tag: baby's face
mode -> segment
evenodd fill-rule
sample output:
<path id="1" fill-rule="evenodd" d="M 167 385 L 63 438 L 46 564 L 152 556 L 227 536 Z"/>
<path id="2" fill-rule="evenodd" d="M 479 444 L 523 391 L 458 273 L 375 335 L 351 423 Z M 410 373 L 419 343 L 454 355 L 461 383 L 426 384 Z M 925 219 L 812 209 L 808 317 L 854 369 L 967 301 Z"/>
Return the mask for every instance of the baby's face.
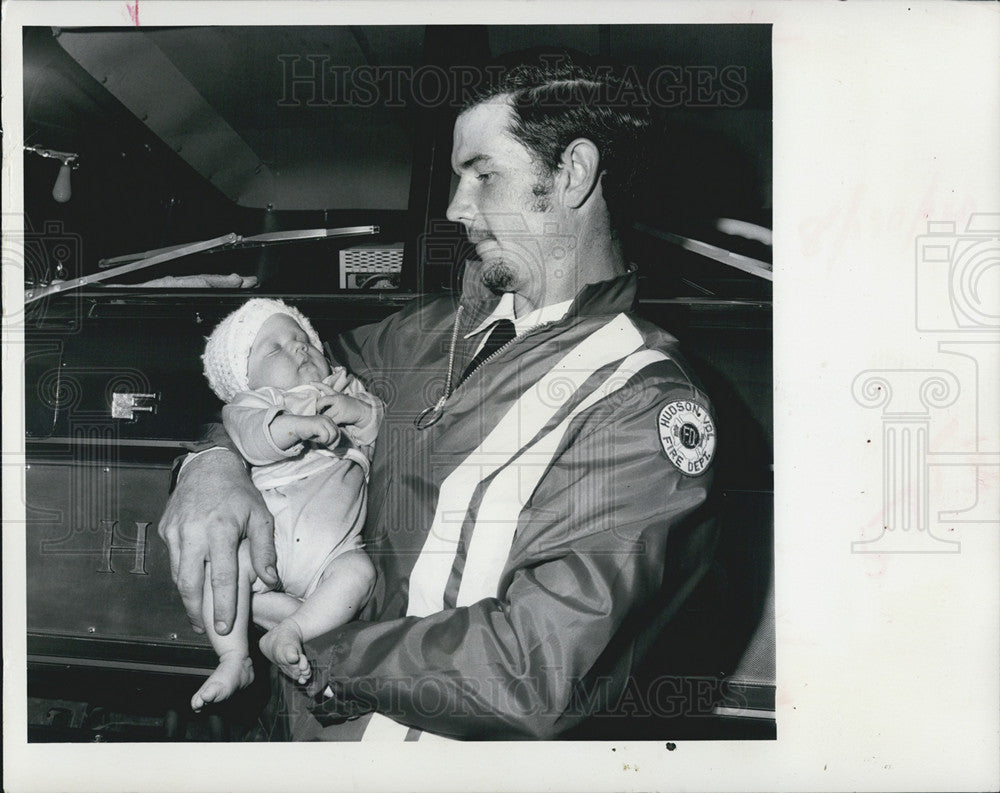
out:
<path id="1" fill-rule="evenodd" d="M 319 381 L 331 373 L 330 367 L 323 353 L 309 342 L 307 334 L 295 320 L 286 314 L 279 313 L 272 316 L 263 324 L 251 347 L 248 362 L 248 385 L 252 389 L 268 386 L 286 390 L 296 386 Z"/>

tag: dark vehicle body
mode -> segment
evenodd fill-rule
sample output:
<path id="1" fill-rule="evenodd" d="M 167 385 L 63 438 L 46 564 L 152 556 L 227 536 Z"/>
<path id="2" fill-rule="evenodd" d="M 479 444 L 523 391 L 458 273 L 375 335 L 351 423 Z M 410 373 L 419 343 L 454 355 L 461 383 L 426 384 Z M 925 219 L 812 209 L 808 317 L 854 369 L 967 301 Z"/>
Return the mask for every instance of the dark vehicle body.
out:
<path id="1" fill-rule="evenodd" d="M 167 499 L 173 463 L 221 407 L 202 376 L 200 353 L 213 325 L 250 296 L 277 296 L 301 308 L 324 338 L 386 317 L 418 294 L 459 291 L 466 241 L 459 227 L 444 220 L 451 182 L 452 79 L 466 66 L 528 46 L 567 46 L 628 65 L 672 88 L 657 117 L 665 143 L 650 159 L 650 191 L 643 216 L 625 240 L 641 275 L 641 312 L 679 338 L 718 412 L 717 494 L 723 527 L 716 561 L 671 636 L 651 650 L 630 707 L 567 738 L 774 738 L 771 296 L 769 243 L 728 233 L 734 219 L 761 232 L 770 227 L 770 30 L 767 26 L 405 27 L 329 28 L 24 29 L 25 145 L 77 154 L 69 202 L 52 200 L 58 163 L 25 151 L 25 390 L 29 740 L 240 739 L 250 734 L 268 692 L 262 659 L 255 686 L 205 717 L 190 716 L 186 701 L 216 659 L 206 640 L 191 630 L 170 576 L 167 552 L 155 529 Z M 236 241 L 103 280 L 138 254 L 229 235 Z M 274 241 L 276 233 L 361 226 L 370 233 Z M 257 282 L 250 288 L 210 288 L 191 278 L 234 273 Z M 430 75 L 444 75 L 445 87 L 431 97 Z M 77 288 L 51 288 L 86 278 Z"/>

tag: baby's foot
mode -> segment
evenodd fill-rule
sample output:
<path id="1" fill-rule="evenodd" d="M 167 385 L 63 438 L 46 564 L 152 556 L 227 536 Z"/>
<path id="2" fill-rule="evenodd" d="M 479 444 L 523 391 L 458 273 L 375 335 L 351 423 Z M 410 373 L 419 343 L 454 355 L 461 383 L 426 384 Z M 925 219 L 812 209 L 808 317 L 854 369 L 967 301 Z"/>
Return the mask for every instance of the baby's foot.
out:
<path id="1" fill-rule="evenodd" d="M 218 666 L 203 684 L 191 699 L 191 707 L 195 712 L 199 712 L 205 704 L 225 700 L 238 690 L 247 686 L 254 681 L 254 675 L 252 663 L 249 657 L 235 654 L 222 657 Z"/>
<path id="2" fill-rule="evenodd" d="M 303 650 L 303 642 L 300 627 L 291 619 L 285 619 L 261 638 L 259 644 L 262 653 L 278 667 L 289 678 L 303 684 L 309 679 L 311 672 L 309 664 Z"/>

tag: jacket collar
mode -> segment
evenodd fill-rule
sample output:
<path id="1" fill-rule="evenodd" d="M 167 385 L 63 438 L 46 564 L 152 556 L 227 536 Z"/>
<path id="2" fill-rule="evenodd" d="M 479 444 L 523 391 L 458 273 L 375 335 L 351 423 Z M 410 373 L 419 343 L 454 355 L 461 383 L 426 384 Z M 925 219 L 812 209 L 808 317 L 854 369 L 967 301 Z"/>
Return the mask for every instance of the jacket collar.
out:
<path id="1" fill-rule="evenodd" d="M 602 282 L 586 285 L 575 297 L 565 314 L 565 318 L 580 316 L 598 316 L 633 311 L 637 304 L 637 292 L 638 280 L 637 269 L 633 268 L 625 274 Z M 501 298 L 488 291 L 477 279 L 477 283 L 464 285 L 461 305 L 465 307 L 465 333 L 481 325 L 496 311 Z"/>

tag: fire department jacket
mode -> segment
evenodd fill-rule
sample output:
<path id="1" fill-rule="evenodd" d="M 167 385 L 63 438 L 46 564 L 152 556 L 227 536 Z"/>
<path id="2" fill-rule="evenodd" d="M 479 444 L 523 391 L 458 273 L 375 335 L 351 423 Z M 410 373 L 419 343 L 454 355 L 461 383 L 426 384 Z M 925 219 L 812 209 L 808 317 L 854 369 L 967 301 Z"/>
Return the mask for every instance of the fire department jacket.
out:
<path id="1" fill-rule="evenodd" d="M 672 336 L 635 316 L 635 274 L 585 287 L 561 320 L 532 329 L 504 348 L 449 394 L 437 423 L 419 430 L 413 420 L 446 393 L 450 356 L 455 384 L 481 337 L 463 338 L 492 312 L 497 298 L 465 295 L 458 310 L 454 296 L 420 298 L 384 321 L 341 336 L 334 352 L 388 406 L 372 464 L 365 541 L 378 573 L 375 591 L 360 619 L 325 636 L 321 656 L 330 676 L 325 700 L 308 706 L 321 725 L 372 711 L 365 734 L 411 740 L 423 731 L 453 738 L 554 738 L 600 708 L 614 703 L 646 648 L 682 604 L 710 563 L 716 533 L 703 508 L 710 484 L 715 432 L 709 400 L 694 382 Z"/>

